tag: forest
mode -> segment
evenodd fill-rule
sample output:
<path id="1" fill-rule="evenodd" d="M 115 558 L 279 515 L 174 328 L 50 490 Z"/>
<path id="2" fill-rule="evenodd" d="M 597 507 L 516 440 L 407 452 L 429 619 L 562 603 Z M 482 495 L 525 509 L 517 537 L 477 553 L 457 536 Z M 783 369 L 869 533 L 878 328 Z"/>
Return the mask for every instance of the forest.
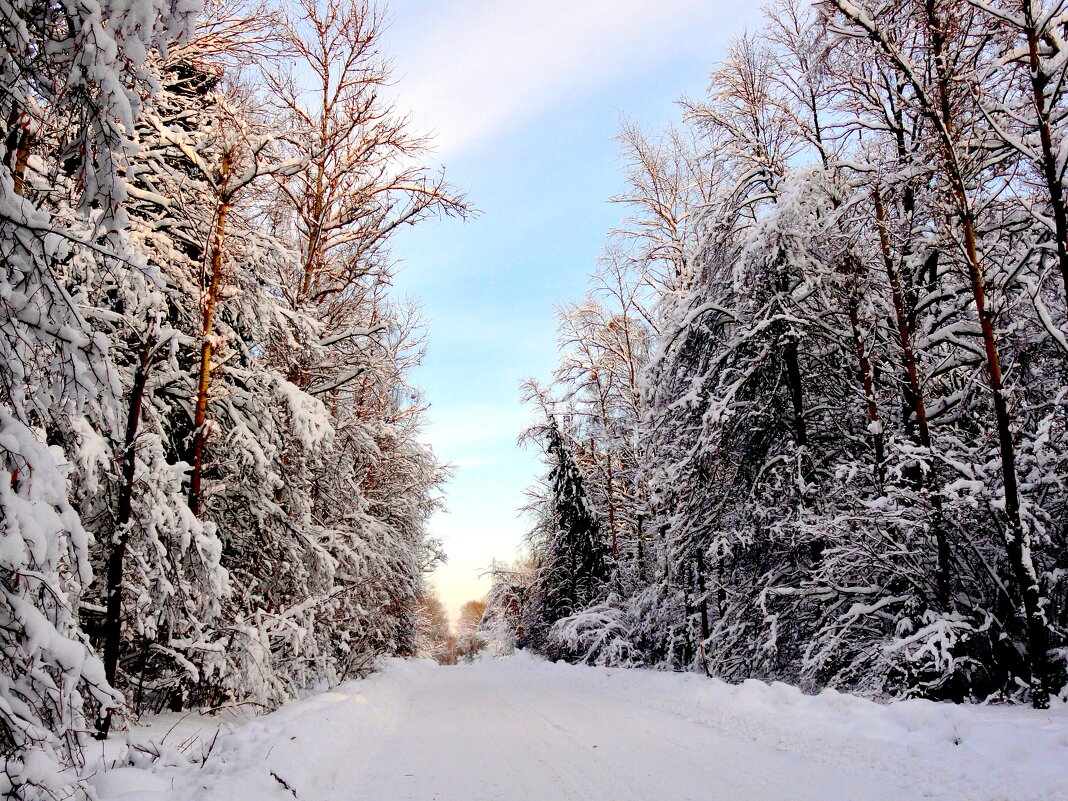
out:
<path id="1" fill-rule="evenodd" d="M 1064 196 L 1068 148 L 1068 3 L 1030 0 L 776 1 L 766 8 L 764 27 L 737 38 L 711 75 L 707 97 L 682 100 L 677 123 L 654 134 L 625 119 L 618 138 L 628 189 L 612 199 L 623 212 L 585 297 L 558 309 L 559 364 L 550 381 L 525 386 L 535 421 L 525 436 L 542 447 L 547 476 L 530 491 L 528 553 L 514 565 L 496 565 L 486 622 L 551 658 L 589 664 L 700 672 L 729 681 L 780 680 L 813 692 L 828 686 L 881 699 L 916 697 L 956 701 L 1023 701 L 1044 709 L 1066 686 L 1068 527 L 1068 207 Z"/>
<path id="2" fill-rule="evenodd" d="M 156 713 L 245 708 L 264 713 L 373 672 L 388 657 L 431 657 L 443 664 L 470 663 L 516 647 L 567 663 L 699 673 L 732 685 L 751 679 L 893 699 L 1029 704 L 1041 711 L 1068 694 L 1068 0 L 773 0 L 762 28 L 738 37 L 712 71 L 706 96 L 680 100 L 677 122 L 657 132 L 625 117 L 617 134 L 626 189 L 613 198 L 620 216 L 584 298 L 558 308 L 559 364 L 549 379 L 521 387 L 533 421 L 522 439 L 540 449 L 546 474 L 529 492 L 530 533 L 517 561 L 492 565 L 490 595 L 464 605 L 455 635 L 427 577 L 446 555 L 429 528 L 450 471 L 426 443 L 427 402 L 412 380 L 429 337 L 418 307 L 393 291 L 398 234 L 431 218 L 474 216 L 472 204 L 432 163 L 430 142 L 397 107 L 383 34 L 389 17 L 373 0 L 0 0 L 0 511 L 0 795 L 21 800 L 95 798 L 86 770 L 88 750 Z M 517 681 L 528 705 L 538 703 L 536 676 L 563 683 L 563 666 L 519 660 L 494 674 L 456 667 L 444 683 Z M 393 682 L 374 685 L 385 700 L 434 666 L 389 662 Z M 299 794 L 275 772 L 271 790 Z"/>

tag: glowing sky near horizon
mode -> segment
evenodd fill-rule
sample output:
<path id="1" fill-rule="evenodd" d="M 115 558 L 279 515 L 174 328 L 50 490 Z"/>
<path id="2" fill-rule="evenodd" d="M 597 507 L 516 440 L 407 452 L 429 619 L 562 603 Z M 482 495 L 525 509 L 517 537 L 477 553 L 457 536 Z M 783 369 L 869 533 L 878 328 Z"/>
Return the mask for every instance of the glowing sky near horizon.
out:
<path id="1" fill-rule="evenodd" d="M 440 598 L 454 614 L 464 601 L 484 595 L 489 583 L 481 574 L 493 559 L 510 560 L 516 555 L 527 523 L 517 512 L 541 469 L 534 450 L 517 448 L 516 439 L 532 417 L 520 403 L 519 381 L 528 376 L 547 380 L 556 362 L 554 306 L 580 299 L 607 236 L 624 211 L 607 200 L 623 188 L 615 134 L 622 113 L 654 131 L 677 118 L 679 96 L 703 96 L 709 74 L 731 38 L 760 23 L 759 3 L 730 0 L 570 0 L 445 0 L 396 0 L 387 8 L 391 22 L 385 36 L 386 51 L 393 57 L 400 107 L 410 110 L 416 129 L 434 132 L 436 149 L 431 162 L 444 164 L 450 181 L 464 191 L 482 214 L 470 221 L 430 221 L 404 232 L 397 245 L 397 291 L 420 301 L 430 327 L 430 353 L 413 377 L 431 403 L 426 437 L 440 458 L 455 465 L 455 475 L 445 489 L 448 511 L 433 517 L 430 533 L 442 539 L 450 561 L 432 577 Z"/>

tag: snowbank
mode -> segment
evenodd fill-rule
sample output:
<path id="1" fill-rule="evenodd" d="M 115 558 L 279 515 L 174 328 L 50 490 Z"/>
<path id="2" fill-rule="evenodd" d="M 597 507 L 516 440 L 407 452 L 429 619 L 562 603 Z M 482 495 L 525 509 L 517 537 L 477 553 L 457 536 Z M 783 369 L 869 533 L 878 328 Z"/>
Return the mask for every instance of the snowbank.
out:
<path id="1" fill-rule="evenodd" d="M 950 797 L 991 801 L 1068 801 L 1068 705 L 1055 699 L 1051 710 L 1039 712 L 1024 706 L 959 705 L 914 699 L 884 704 L 828 689 L 813 697 L 790 685 L 749 680 L 737 686 L 693 674 L 532 663 L 532 669 L 553 673 L 576 673 L 592 692 L 608 692 L 710 726 L 831 764 L 862 764 L 898 779 L 916 775 L 917 797 L 927 797 L 930 786 L 937 786 Z"/>
<path id="2" fill-rule="evenodd" d="M 125 748 L 110 742 L 90 782 L 102 801 L 220 801 L 293 801 L 295 787 L 314 789 L 330 781 L 351 759 L 351 752 L 367 748 L 387 731 L 411 689 L 438 667 L 430 660 L 385 660 L 385 670 L 368 678 L 347 682 L 337 688 L 285 706 L 270 714 L 253 719 L 246 711 L 219 717 L 200 714 L 154 716 L 125 734 Z M 301 801 L 330 795 L 300 795 Z"/>

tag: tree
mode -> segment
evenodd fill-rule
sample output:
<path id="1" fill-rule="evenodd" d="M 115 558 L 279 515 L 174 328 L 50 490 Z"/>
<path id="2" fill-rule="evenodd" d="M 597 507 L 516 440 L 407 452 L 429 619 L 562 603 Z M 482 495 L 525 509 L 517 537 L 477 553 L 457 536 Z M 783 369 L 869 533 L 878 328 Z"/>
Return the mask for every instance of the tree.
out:
<path id="1" fill-rule="evenodd" d="M 971 96 L 960 92 L 961 76 L 954 73 L 959 64 L 975 61 L 974 50 L 983 46 L 970 35 L 975 11 L 950 8 L 935 0 L 927 0 L 910 21 L 918 38 L 917 54 L 931 66 L 929 77 L 921 78 L 912 61 L 871 16 L 851 4 L 835 3 L 837 10 L 874 42 L 879 51 L 901 71 L 913 92 L 914 99 L 932 128 L 933 149 L 940 157 L 947 198 L 959 224 L 961 251 L 982 336 L 984 356 L 999 445 L 1006 524 L 1002 540 L 1021 602 L 1020 616 L 1026 622 L 1033 703 L 1037 708 L 1049 707 L 1048 664 L 1049 630 L 1044 608 L 1046 602 L 1033 559 L 1031 537 L 1023 522 L 1012 418 L 1003 377 L 1002 355 L 990 298 L 990 271 L 980 259 L 976 229 L 986 187 L 976 190 L 974 182 L 986 165 L 968 144 L 975 136 L 969 129 L 982 121 Z M 977 82 L 971 77 L 963 85 Z"/>
<path id="2" fill-rule="evenodd" d="M 551 645 L 550 628 L 563 618 L 579 612 L 600 597 L 608 575 L 609 553 L 597 519 L 586 494 L 583 475 L 574 458 L 571 448 L 555 421 L 551 417 L 545 428 L 546 452 L 553 465 L 548 478 L 548 494 L 544 501 L 543 517 L 535 546 L 539 562 L 536 571 L 537 618 L 529 633 L 538 647 L 547 648 L 550 655 L 560 655 Z"/>
<path id="3" fill-rule="evenodd" d="M 446 609 L 437 596 L 428 592 L 424 594 L 419 610 L 421 644 L 418 651 L 419 655 L 433 659 L 442 665 L 452 665 L 456 663 L 456 638 L 452 630 Z"/>
<path id="4" fill-rule="evenodd" d="M 483 621 L 487 606 L 486 602 L 482 600 L 471 600 L 462 605 L 457 623 L 456 645 L 458 657 L 467 662 L 471 662 L 485 649 L 487 644 L 481 635 L 480 628 Z"/>
<path id="5" fill-rule="evenodd" d="M 6 792 L 21 799 L 77 794 L 86 715 L 98 714 L 105 734 L 112 714 L 241 699 L 276 705 L 313 686 L 368 672 L 378 654 L 414 654 L 419 644 L 417 611 L 427 573 L 444 555 L 425 530 L 446 471 L 419 439 L 423 401 L 407 377 L 423 353 L 425 335 L 416 309 L 389 297 L 390 239 L 398 229 L 436 211 L 467 211 L 442 178 L 417 165 L 420 140 L 378 95 L 388 76 L 377 48 L 380 14 L 371 4 L 309 4 L 290 20 L 244 4 L 210 3 L 201 19 L 196 5 L 105 5 L 72 8 L 16 3 L 5 32 L 0 142 L 0 234 L 5 262 L 0 320 L 0 415 L 4 524 L 19 546 L 7 549 L 0 603 L 10 619 L 2 639 L 4 697 L 13 703 L 1 723 Z M 321 109 L 311 108 L 276 77 L 327 52 Z"/>

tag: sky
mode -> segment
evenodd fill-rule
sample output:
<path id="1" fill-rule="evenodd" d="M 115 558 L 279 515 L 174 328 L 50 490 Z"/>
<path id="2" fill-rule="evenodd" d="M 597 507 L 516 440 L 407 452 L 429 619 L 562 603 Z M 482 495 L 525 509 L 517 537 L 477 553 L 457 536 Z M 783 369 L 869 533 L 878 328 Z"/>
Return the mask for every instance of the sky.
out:
<path id="1" fill-rule="evenodd" d="M 519 383 L 528 376 L 547 381 L 556 363 L 555 307 L 581 298 L 607 237 L 625 211 L 607 200 L 624 189 L 615 136 L 622 114 L 655 132 L 679 117 L 678 98 L 704 96 L 709 74 L 732 38 L 760 24 L 759 0 L 392 0 L 384 44 L 393 62 L 399 108 L 409 111 L 416 130 L 433 133 L 435 147 L 428 164 L 445 166 L 447 176 L 481 213 L 472 220 L 427 221 L 404 231 L 396 245 L 398 294 L 418 300 L 429 325 L 429 352 L 412 377 L 430 402 L 426 439 L 441 459 L 454 465 L 455 473 L 445 489 L 447 511 L 433 517 L 429 532 L 443 541 L 449 562 L 432 576 L 438 595 L 454 616 L 463 602 L 483 596 L 490 586 L 484 573 L 494 559 L 509 561 L 517 555 L 528 522 L 518 512 L 542 468 L 535 447 L 517 447 L 517 437 L 533 418 L 520 401 Z"/>

